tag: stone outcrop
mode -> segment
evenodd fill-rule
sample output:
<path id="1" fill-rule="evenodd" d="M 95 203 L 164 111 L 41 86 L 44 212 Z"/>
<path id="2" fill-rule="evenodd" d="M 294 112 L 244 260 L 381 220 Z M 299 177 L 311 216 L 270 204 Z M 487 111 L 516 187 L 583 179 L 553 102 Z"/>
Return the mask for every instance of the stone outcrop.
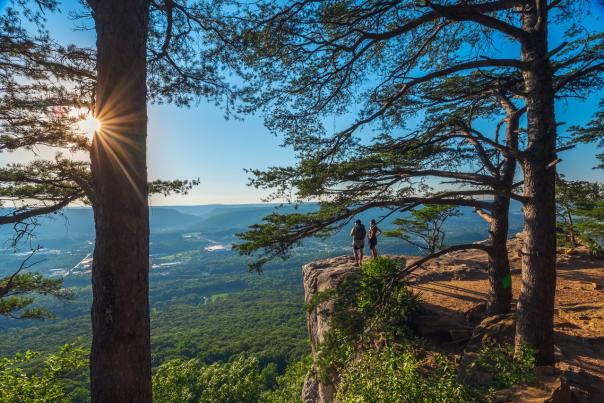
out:
<path id="1" fill-rule="evenodd" d="M 415 317 L 413 327 L 415 333 L 435 345 L 441 345 L 449 344 L 454 345 L 467 342 L 473 334 L 473 328 L 463 315 L 459 312 L 448 310 L 432 304 L 422 303 L 422 312 Z"/>
<path id="2" fill-rule="evenodd" d="M 322 291 L 336 287 L 349 276 L 359 270 L 351 257 L 337 257 L 311 263 L 303 267 L 303 277 L 305 297 L 305 305 L 310 306 L 313 301 L 313 296 Z M 333 401 L 335 393 L 335 386 L 337 382 L 337 374 L 333 371 L 328 371 L 326 379 L 322 379 L 318 376 L 316 368 L 312 368 L 306 378 L 302 394 L 303 403 L 329 403 Z M 307 311 L 307 325 L 311 346 L 313 358 L 317 357 L 319 345 L 323 342 L 325 335 L 329 329 L 329 321 L 326 314 L 332 310 L 332 302 L 327 301 L 317 305 Z"/>
<path id="3" fill-rule="evenodd" d="M 489 384 L 492 379 L 490 375 L 471 365 L 477 357 L 482 345 L 504 344 L 513 343 L 515 328 L 515 314 L 509 314 L 484 318 L 484 304 L 478 304 L 466 313 L 431 304 L 425 300 L 423 313 L 416 318 L 414 325 L 416 333 L 434 345 L 438 345 L 442 350 L 447 345 L 459 352 L 463 349 L 463 355 L 460 365 L 460 375 L 477 386 Z M 320 351 L 320 347 L 329 329 L 329 313 L 333 311 L 333 302 L 325 301 L 317 304 L 315 296 L 322 291 L 336 288 L 351 275 L 359 271 L 352 258 L 342 256 L 318 261 L 303 266 L 303 277 L 307 315 L 307 327 L 314 361 L 316 362 Z M 496 402 L 507 402 L 528 401 L 538 403 L 571 403 L 571 388 L 566 378 L 561 376 L 560 372 L 550 367 L 538 368 L 536 380 L 532 383 L 496 392 Z M 306 377 L 302 393 L 303 403 L 333 403 L 339 375 L 334 370 L 324 369 L 320 375 L 317 367 L 313 366 Z M 404 256 L 396 259 L 405 260 Z"/>
<path id="4" fill-rule="evenodd" d="M 498 391 L 495 395 L 494 402 L 498 403 L 517 402 L 546 403 L 569 403 L 573 402 L 571 391 L 566 380 L 560 376 L 559 371 L 551 367 L 538 367 L 536 370 L 536 380 L 526 385 L 520 385 L 513 388 Z"/>
<path id="5" fill-rule="evenodd" d="M 515 326 L 515 314 L 497 315 L 485 318 L 475 329 L 472 336 L 466 346 L 460 366 L 460 373 L 465 381 L 477 385 L 486 385 L 492 381 L 492 375 L 480 368 L 472 368 L 472 364 L 476 359 L 483 345 L 499 345 L 510 344 L 514 342 Z M 537 367 L 536 372 L 536 379 L 530 383 L 499 391 L 495 394 L 494 401 L 499 403 L 510 402 L 557 403 L 571 403 L 571 390 L 568 383 L 554 367 Z"/>

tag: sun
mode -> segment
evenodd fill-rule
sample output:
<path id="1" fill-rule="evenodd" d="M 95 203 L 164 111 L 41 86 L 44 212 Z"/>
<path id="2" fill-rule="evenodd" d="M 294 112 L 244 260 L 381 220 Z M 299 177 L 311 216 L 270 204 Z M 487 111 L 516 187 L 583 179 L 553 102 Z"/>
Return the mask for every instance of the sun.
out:
<path id="1" fill-rule="evenodd" d="M 98 119 L 91 115 L 88 115 L 87 117 L 79 122 L 80 129 L 85 133 L 87 137 L 92 138 L 95 132 L 99 131 L 101 128 L 101 123 Z"/>

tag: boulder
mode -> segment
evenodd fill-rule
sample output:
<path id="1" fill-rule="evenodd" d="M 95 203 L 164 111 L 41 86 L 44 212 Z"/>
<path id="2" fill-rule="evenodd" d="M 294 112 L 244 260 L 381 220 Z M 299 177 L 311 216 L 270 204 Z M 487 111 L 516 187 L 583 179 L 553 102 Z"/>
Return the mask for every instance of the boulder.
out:
<path id="1" fill-rule="evenodd" d="M 472 365 L 479 356 L 480 351 L 484 345 L 502 345 L 514 342 L 515 328 L 515 314 L 505 314 L 503 315 L 496 315 L 485 318 L 474 330 L 470 339 L 465 348 L 459 369 L 459 373 L 466 382 L 476 385 L 485 385 L 491 383 L 492 379 L 492 375 L 478 367 Z"/>
<path id="2" fill-rule="evenodd" d="M 545 367 L 538 367 L 536 370 L 536 380 L 529 384 L 516 386 L 516 387 L 499 391 L 495 395 L 494 402 L 500 403 L 509 402 L 553 403 L 570 403 L 573 401 L 570 387 L 564 378 L 562 378 L 557 370 L 552 367 L 549 366 Z"/>
<path id="3" fill-rule="evenodd" d="M 488 385 L 492 380 L 492 375 L 480 368 L 471 365 L 477 358 L 481 349 L 485 345 L 502 345 L 514 343 L 515 327 L 515 313 L 497 315 L 485 318 L 475 329 L 464 351 L 460 366 L 460 373 L 466 382 L 476 385 Z M 496 402 L 567 403 L 571 403 L 571 390 L 568 383 L 558 370 L 553 367 L 536 367 L 536 379 L 532 382 L 496 392 L 494 400 Z"/>
<path id="4" fill-rule="evenodd" d="M 448 343 L 464 343 L 469 340 L 472 335 L 473 328 L 467 321 L 461 313 L 444 309 L 435 305 L 422 304 L 422 313 L 415 318 L 413 323 L 414 331 L 420 336 L 436 345 L 442 345 Z"/>

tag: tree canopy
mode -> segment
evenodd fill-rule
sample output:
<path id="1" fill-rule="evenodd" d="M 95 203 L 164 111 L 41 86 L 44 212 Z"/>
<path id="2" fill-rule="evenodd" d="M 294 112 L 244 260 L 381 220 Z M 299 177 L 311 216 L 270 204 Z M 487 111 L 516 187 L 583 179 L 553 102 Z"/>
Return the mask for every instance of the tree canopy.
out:
<path id="1" fill-rule="evenodd" d="M 587 9 L 584 2 L 509 0 L 457 4 L 407 1 L 387 2 L 370 1 L 307 1 L 283 4 L 260 2 L 241 31 L 245 60 L 256 70 L 257 92 L 253 105 L 266 112 L 266 124 L 297 152 L 297 165 L 252 172 L 251 185 L 275 190 L 274 196 L 300 201 L 321 201 L 321 210 L 307 215 L 271 215 L 242 235 L 243 243 L 235 247 L 244 254 L 258 254 L 257 267 L 268 259 L 284 255 L 304 238 L 338 229 L 357 213 L 378 206 L 401 212 L 436 198 L 441 204 L 473 205 L 483 212 L 495 207 L 483 199 L 501 194 L 524 203 L 527 254 L 523 255 L 523 290 L 518 307 L 517 348 L 526 343 L 538 349 L 539 363 L 553 362 L 553 298 L 555 290 L 555 201 L 554 188 L 557 153 L 564 150 L 563 137 L 558 135 L 554 104 L 567 97 L 583 97 L 602 86 L 602 34 L 582 29 L 581 19 Z M 446 188 L 431 192 L 409 177 L 452 179 L 470 187 L 450 191 Z M 497 184 L 504 159 L 517 161 L 523 170 L 523 180 Z M 504 123 L 509 127 L 526 113 L 526 124 L 516 129 L 514 144 L 506 143 L 499 132 Z M 547 32 L 555 27 L 564 39 L 559 43 L 549 43 Z M 513 114 L 513 119 L 496 118 L 493 99 L 497 99 L 497 107 Z M 478 167 L 465 157 L 468 144 L 473 145 Z M 486 133 L 476 123 L 483 119 L 496 121 Z M 340 127 L 329 128 L 330 119 L 341 118 Z M 514 177 L 515 165 L 510 163 L 507 178 Z M 440 133 L 441 142 L 432 141 L 433 132 Z M 500 52 L 504 42 L 511 51 Z M 459 165 L 469 171 L 457 171 Z"/>

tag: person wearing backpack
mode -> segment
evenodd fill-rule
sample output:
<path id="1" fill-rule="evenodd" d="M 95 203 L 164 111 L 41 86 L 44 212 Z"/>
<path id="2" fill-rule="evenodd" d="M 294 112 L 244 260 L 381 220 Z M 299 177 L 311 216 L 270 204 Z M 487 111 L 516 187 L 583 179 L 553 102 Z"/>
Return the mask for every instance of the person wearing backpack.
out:
<path id="1" fill-rule="evenodd" d="M 352 239 L 353 252 L 356 266 L 360 266 L 362 262 L 364 253 L 364 243 L 365 237 L 367 233 L 365 227 L 360 220 L 357 219 L 351 231 L 350 235 Z"/>

